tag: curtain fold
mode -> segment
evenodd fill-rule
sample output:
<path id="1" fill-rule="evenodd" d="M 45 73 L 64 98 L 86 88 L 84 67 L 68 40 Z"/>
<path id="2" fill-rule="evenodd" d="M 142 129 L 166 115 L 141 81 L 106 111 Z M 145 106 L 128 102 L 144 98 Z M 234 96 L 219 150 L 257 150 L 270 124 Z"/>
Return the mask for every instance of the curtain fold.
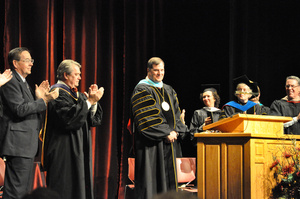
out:
<path id="1" fill-rule="evenodd" d="M 100 102 L 105 112 L 101 127 L 92 128 L 93 140 L 93 157 L 95 198 L 124 198 L 124 186 L 130 182 L 127 176 L 127 158 L 132 155 L 132 137 L 126 128 L 130 113 L 130 101 L 131 93 L 138 81 L 146 77 L 146 64 L 149 57 L 160 56 L 165 62 L 165 75 L 164 82 L 170 85 L 176 90 L 181 109 L 186 109 L 186 124 L 190 123 L 194 110 L 201 108 L 199 97 L 202 84 L 220 84 L 221 106 L 234 97 L 232 79 L 245 74 L 252 80 L 257 82 L 262 92 L 261 102 L 268 107 L 273 100 L 282 98 L 285 94 L 284 88 L 285 76 L 300 74 L 295 68 L 298 64 L 300 30 L 297 23 L 300 18 L 299 10 L 300 1 L 268 0 L 264 1 L 252 0 L 173 0 L 46 0 L 2 0 L 0 4 L 0 27 L 1 47 L 0 66 L 1 72 L 8 67 L 7 56 L 10 50 L 18 46 L 28 47 L 35 62 L 31 74 L 26 78 L 32 88 L 47 78 L 52 86 L 56 81 L 56 68 L 63 59 L 73 59 L 82 64 L 82 78 L 79 88 L 81 92 L 87 91 L 90 85 L 94 83 L 105 88 L 105 93 Z M 189 141 L 184 141 L 182 146 L 185 157 L 195 153 Z M 273 88 L 278 88 L 275 93 Z"/>
<path id="2" fill-rule="evenodd" d="M 32 87 L 47 78 L 52 86 L 56 81 L 56 69 L 59 63 L 64 59 L 72 59 L 77 61 L 82 65 L 81 72 L 82 78 L 79 88 L 81 92 L 88 91 L 90 84 L 96 84 L 105 88 L 105 93 L 100 102 L 104 110 L 104 118 L 101 127 L 92 128 L 93 142 L 92 141 L 93 154 L 94 182 L 95 198 L 114 198 L 117 196 L 118 178 L 118 153 L 116 129 L 115 108 L 116 90 L 115 85 L 115 72 L 116 64 L 115 60 L 116 52 L 122 50 L 123 44 L 120 45 L 120 50 L 115 42 L 116 33 L 114 21 L 114 1 L 104 1 L 90 0 L 87 2 L 79 0 L 67 0 L 63 1 L 53 0 L 44 0 L 46 1 L 34 0 L 25 1 L 17 0 L 5 0 L 5 13 L 3 33 L 3 54 L 5 65 L 8 68 L 7 58 L 8 52 L 13 48 L 20 46 L 28 47 L 35 62 L 31 74 L 28 78 L 29 83 Z M 122 13 L 122 8 L 116 11 Z"/>

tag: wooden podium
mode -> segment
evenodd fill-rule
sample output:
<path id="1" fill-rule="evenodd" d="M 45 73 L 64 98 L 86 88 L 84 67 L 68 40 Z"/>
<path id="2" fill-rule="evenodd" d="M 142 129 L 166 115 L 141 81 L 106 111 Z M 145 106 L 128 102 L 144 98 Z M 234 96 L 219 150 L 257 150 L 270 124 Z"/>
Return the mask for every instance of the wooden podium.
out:
<path id="1" fill-rule="evenodd" d="M 272 154 L 279 146 L 286 145 L 291 145 L 291 141 L 283 132 L 283 123 L 293 119 L 289 117 L 255 115 L 245 114 L 238 114 L 233 116 L 208 125 L 203 128 L 205 130 L 218 130 L 222 133 L 198 133 L 194 135 L 197 137 L 197 171 L 198 197 L 201 199 L 214 199 L 218 198 L 231 199 L 239 199 L 244 198 L 248 199 L 269 198 L 272 186 L 269 175 L 270 171 L 269 166 L 273 161 Z M 300 136 L 291 136 L 296 139 L 300 142 Z"/>

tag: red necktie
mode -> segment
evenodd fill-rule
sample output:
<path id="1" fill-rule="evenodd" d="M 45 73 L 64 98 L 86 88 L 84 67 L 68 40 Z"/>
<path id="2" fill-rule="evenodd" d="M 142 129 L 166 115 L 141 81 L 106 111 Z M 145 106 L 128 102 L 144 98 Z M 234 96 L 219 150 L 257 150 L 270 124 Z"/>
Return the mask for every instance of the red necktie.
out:
<path id="1" fill-rule="evenodd" d="M 71 89 L 73 91 L 71 92 L 77 93 L 78 91 L 78 89 L 76 87 Z"/>

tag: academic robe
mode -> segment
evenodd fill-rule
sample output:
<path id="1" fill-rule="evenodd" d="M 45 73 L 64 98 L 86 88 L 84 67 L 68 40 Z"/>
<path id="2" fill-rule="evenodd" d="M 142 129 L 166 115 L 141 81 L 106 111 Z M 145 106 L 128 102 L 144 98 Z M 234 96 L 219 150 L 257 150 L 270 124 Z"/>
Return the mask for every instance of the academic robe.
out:
<path id="1" fill-rule="evenodd" d="M 270 111 L 270 115 L 282 116 L 295 117 L 300 113 L 300 101 L 289 101 L 281 99 L 282 100 L 276 100 L 271 104 Z M 299 121 L 289 127 L 285 128 L 284 129 L 285 134 L 291 134 L 300 135 L 300 125 Z"/>
<path id="2" fill-rule="evenodd" d="M 203 108 L 202 109 L 196 110 L 194 112 L 190 125 L 190 132 L 193 138 L 194 133 L 198 133 L 203 131 L 203 127 L 205 122 L 205 119 L 212 116 L 212 123 L 218 121 L 221 113 L 221 110 L 217 110 L 212 112 L 207 110 L 208 109 Z"/>
<path id="3" fill-rule="evenodd" d="M 270 113 L 270 108 L 262 104 L 258 104 L 261 105 L 259 107 L 261 110 L 261 114 L 264 115 L 269 115 Z"/>
<path id="4" fill-rule="evenodd" d="M 191 120 L 189 130 L 190 128 L 190 138 L 193 150 L 192 151 L 191 157 L 197 157 L 197 139 L 193 137 L 195 133 L 199 133 L 203 132 L 203 128 L 205 123 L 205 118 L 210 117 L 212 117 L 212 123 L 218 121 L 221 113 L 221 110 L 219 109 L 212 112 L 207 110 L 208 106 L 204 108 L 197 110 L 195 110 L 193 116 Z M 198 183 L 195 180 L 194 184 Z"/>
<path id="5" fill-rule="evenodd" d="M 94 116 L 88 108 L 85 95 L 79 92 L 74 93 L 68 88 L 59 88 L 59 98 L 48 103 L 47 115 L 45 119 L 44 138 L 42 161 L 44 167 L 47 172 L 47 186 L 60 194 L 62 199 L 93 199 L 92 160 L 91 136 L 90 127 L 100 125 L 102 118 L 102 109 L 98 101 L 97 106 L 97 110 Z"/>
<path id="6" fill-rule="evenodd" d="M 223 106 L 222 111 L 220 117 L 220 119 L 223 119 L 234 115 L 240 113 L 252 114 L 261 115 L 263 114 L 260 105 L 255 103 L 251 101 L 249 101 L 245 104 L 241 104 L 240 102 L 231 101 Z M 235 107 L 230 104 L 236 104 L 237 106 Z M 252 105 L 249 105 L 250 104 Z"/>
<path id="7" fill-rule="evenodd" d="M 176 163 L 175 165 L 176 155 L 181 155 L 181 148 L 177 141 L 170 143 L 166 142 L 166 138 L 172 130 L 184 135 L 188 130 L 187 126 L 181 121 L 180 116 L 181 112 L 179 106 L 177 95 L 173 88 L 169 85 L 163 84 L 164 90 L 145 84 L 138 84 L 135 88 L 131 99 L 131 103 L 133 118 L 135 129 L 134 135 L 135 137 L 135 191 L 136 199 L 150 199 L 159 192 L 166 192 L 169 190 L 176 189 L 177 184 Z M 164 111 L 161 105 L 164 99 L 170 106 L 170 111 Z"/>

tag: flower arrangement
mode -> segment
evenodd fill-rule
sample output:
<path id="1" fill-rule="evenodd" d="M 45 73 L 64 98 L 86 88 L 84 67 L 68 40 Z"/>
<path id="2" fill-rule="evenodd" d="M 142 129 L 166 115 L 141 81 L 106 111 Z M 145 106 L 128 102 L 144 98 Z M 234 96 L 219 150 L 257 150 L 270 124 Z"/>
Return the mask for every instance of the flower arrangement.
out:
<path id="1" fill-rule="evenodd" d="M 273 176 L 277 184 L 272 188 L 271 198 L 300 198 L 300 148 L 296 144 L 296 140 L 292 140 L 292 146 L 283 146 L 280 150 L 279 155 L 273 155 L 273 162 L 270 166 L 270 171 L 274 172 Z"/>

